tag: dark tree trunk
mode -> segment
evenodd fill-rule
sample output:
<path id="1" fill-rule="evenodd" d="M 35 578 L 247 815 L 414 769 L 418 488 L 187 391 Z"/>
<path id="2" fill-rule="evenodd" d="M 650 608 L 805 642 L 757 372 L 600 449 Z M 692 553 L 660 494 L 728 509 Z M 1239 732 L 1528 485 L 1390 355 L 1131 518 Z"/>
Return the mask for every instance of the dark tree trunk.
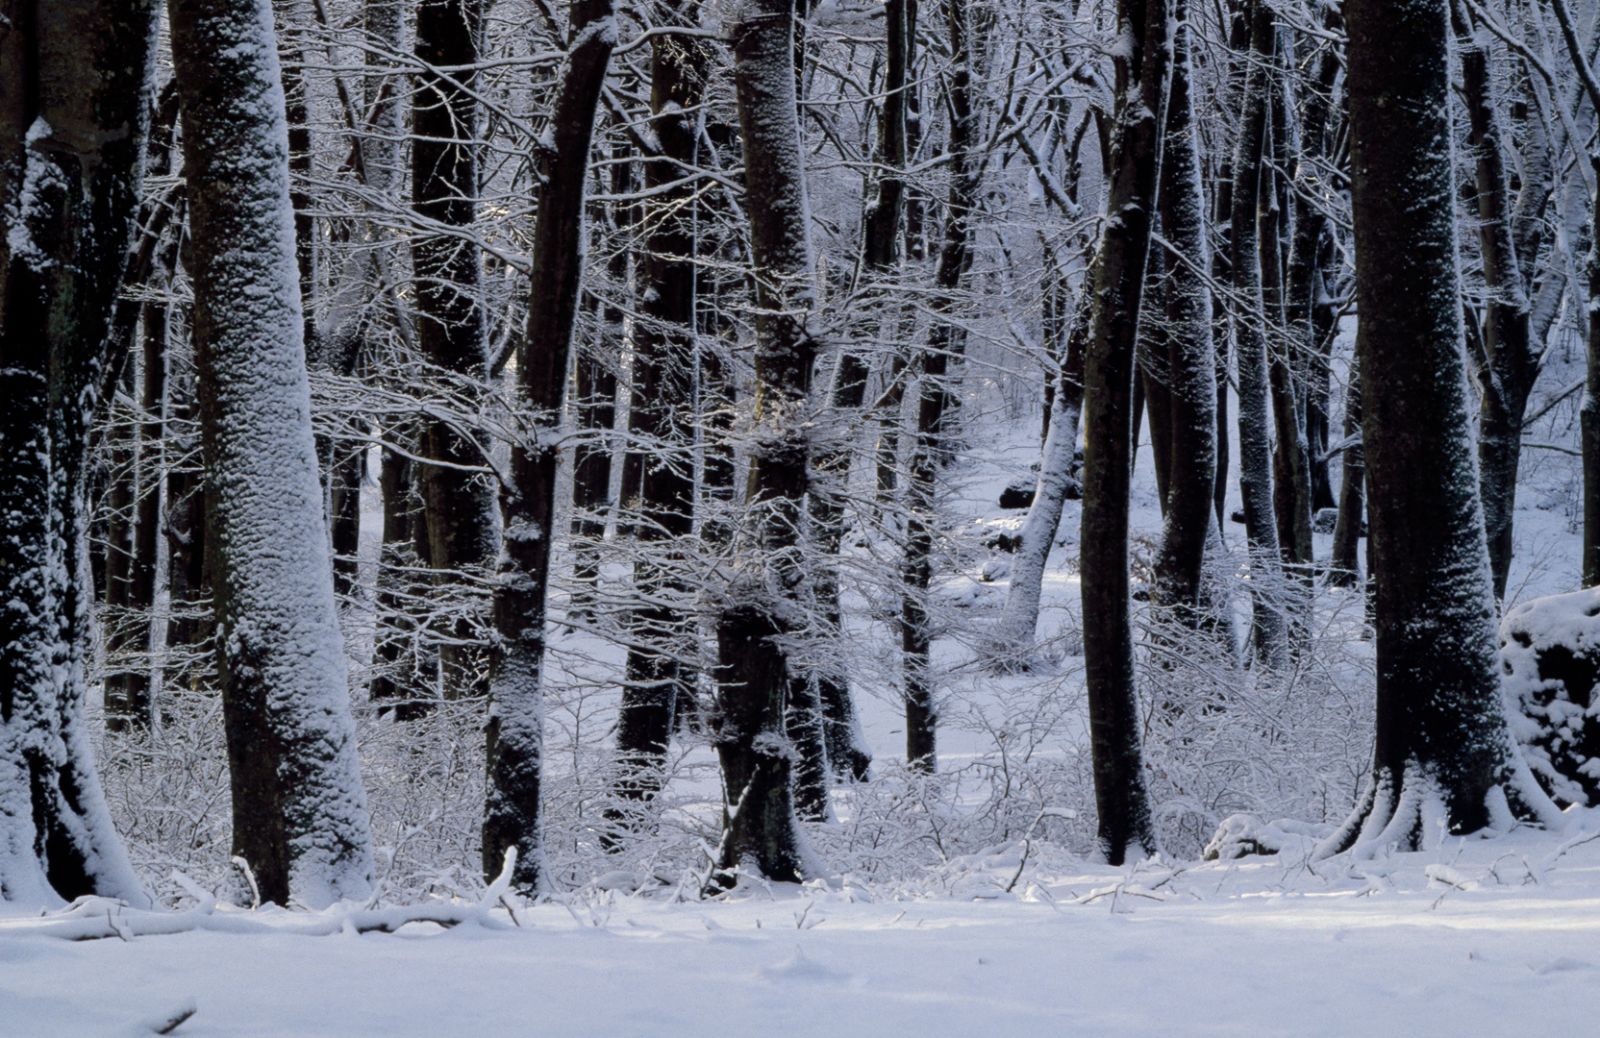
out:
<path id="1" fill-rule="evenodd" d="M 1582 583 L 1587 587 L 1600 585 L 1600 149 L 1589 155 L 1595 189 L 1592 201 L 1590 231 L 1590 251 L 1587 264 L 1588 318 L 1586 353 L 1586 378 L 1580 414 L 1580 437 L 1583 477 L 1583 529 L 1581 563 Z M 1585 54 L 1566 0 L 1550 0 L 1570 59 L 1594 111 L 1600 114 L 1600 84 Z"/>
<path id="2" fill-rule="evenodd" d="M 419 0 L 416 11 L 416 55 L 430 69 L 419 76 L 412 102 L 412 198 L 417 214 L 441 229 L 411 238 L 416 297 L 416 336 L 425 361 L 467 401 L 479 399 L 472 383 L 485 377 L 484 316 L 479 304 L 482 276 L 479 250 L 467 231 L 476 218 L 478 191 L 476 101 L 473 96 L 482 0 Z M 482 466 L 485 460 L 457 422 L 431 416 L 423 418 L 420 454 L 433 463 L 419 466 L 432 559 L 440 585 L 451 586 L 491 563 L 495 550 L 495 506 L 492 486 L 471 469 Z M 440 650 L 446 697 L 483 694 L 487 675 L 479 624 L 471 614 L 462 614 L 442 634 Z"/>
<path id="3" fill-rule="evenodd" d="M 590 295 L 589 302 L 598 325 L 593 342 L 576 343 L 573 412 L 579 435 L 573 458 L 573 514 L 572 518 L 573 582 L 570 609 L 575 616 L 591 616 L 596 608 L 601 560 L 601 545 L 612 508 L 610 493 L 616 417 L 617 375 L 628 348 L 623 305 Z M 617 202 L 602 205 L 591 203 L 591 219 L 627 240 L 636 218 L 638 206 Z M 636 188 L 635 166 L 621 145 L 613 147 L 610 188 L 613 194 L 626 195 Z M 607 264 L 607 275 L 613 290 L 622 291 L 629 283 L 631 248 L 616 246 Z"/>
<path id="4" fill-rule="evenodd" d="M 1275 439 L 1273 454 L 1273 501 L 1280 548 L 1286 569 L 1296 580 L 1291 584 L 1297 627 L 1302 633 L 1312 574 L 1312 488 L 1305 418 L 1304 352 L 1290 323 L 1285 286 L 1283 177 L 1279 171 L 1287 164 L 1287 112 L 1280 80 L 1282 68 L 1276 56 L 1280 45 L 1274 23 L 1273 40 L 1266 50 L 1258 52 L 1258 60 L 1272 60 L 1263 84 L 1272 99 L 1265 157 L 1270 160 L 1262 168 L 1256 223 L 1259 240 L 1264 331 L 1268 337 L 1269 381 Z"/>
<path id="5" fill-rule="evenodd" d="M 1229 519 L 1226 504 L 1229 486 L 1231 421 L 1229 402 L 1230 372 L 1234 321 L 1233 306 L 1216 306 L 1215 311 L 1214 345 L 1217 357 L 1216 368 L 1217 395 L 1215 440 L 1217 447 L 1217 463 L 1213 493 L 1213 506 L 1219 537 L 1225 529 Z M 1235 180 L 1234 162 L 1237 149 L 1223 149 L 1213 201 L 1211 272 L 1214 285 L 1232 285 L 1232 227 Z M 1225 13 L 1228 35 L 1228 46 L 1222 59 L 1222 70 L 1232 101 L 1241 102 L 1246 78 L 1246 61 L 1250 37 L 1250 21 L 1245 0 L 1228 0 Z"/>
<path id="6" fill-rule="evenodd" d="M 1329 356 L 1334 338 L 1319 320 L 1319 308 L 1323 306 L 1326 278 L 1332 273 L 1323 269 L 1324 257 L 1331 245 L 1331 233 L 1323 199 L 1332 197 L 1334 189 L 1327 181 L 1329 126 L 1333 110 L 1332 101 L 1340 65 L 1337 44 L 1305 34 L 1303 47 L 1311 49 L 1299 62 L 1312 71 L 1300 90 L 1298 153 L 1293 156 L 1293 228 L 1287 273 L 1286 315 L 1293 369 L 1302 385 L 1307 460 L 1310 470 L 1312 512 L 1334 505 L 1328 469 L 1328 436 Z M 1323 8 L 1323 25 L 1333 33 L 1343 28 L 1336 6 Z"/>
<path id="7" fill-rule="evenodd" d="M 804 589 L 802 517 L 808 488 L 808 447 L 804 422 L 817 346 L 808 328 L 813 276 L 802 153 L 794 89 L 794 0 L 751 0 L 731 27 L 736 95 L 745 157 L 746 206 L 750 223 L 750 250 L 756 282 L 756 395 L 746 520 L 737 538 L 732 579 L 718 624 L 718 710 L 713 737 L 723 769 L 724 825 L 712 890 L 731 886 L 741 865 L 753 866 L 769 880 L 798 880 L 807 872 L 793 808 L 792 761 L 802 755 L 792 742 L 786 718 L 794 677 L 783 641 L 794 634 Z"/>
<path id="8" fill-rule="evenodd" d="M 1284 605 L 1285 589 L 1274 508 L 1265 310 L 1262 298 L 1260 240 L 1256 232 L 1269 100 L 1269 70 L 1275 34 L 1274 16 L 1263 0 L 1250 0 L 1250 59 L 1243 86 L 1241 128 L 1232 164 L 1230 271 L 1235 298 L 1234 326 L 1238 377 L 1240 481 L 1246 524 L 1253 603 L 1253 640 L 1257 657 L 1274 670 L 1287 664 L 1287 638 Z"/>
<path id="9" fill-rule="evenodd" d="M 1376 599 L 1377 721 L 1374 769 L 1363 801 L 1323 850 L 1396 844 L 1409 849 L 1440 839 L 1435 824 L 1459 835 L 1505 820 L 1505 805 L 1523 816 L 1555 821 L 1559 816 L 1517 756 L 1506 723 L 1500 689 L 1494 600 L 1471 450 L 1472 436 L 1462 353 L 1464 333 L 1452 209 L 1449 24 L 1446 0 L 1416 0 L 1400 6 L 1383 0 L 1347 0 L 1358 337 Z"/>
<path id="10" fill-rule="evenodd" d="M 0 900 L 43 909 L 87 893 L 146 901 L 111 825 L 84 726 L 85 673 L 93 642 L 86 535 L 89 426 L 105 373 L 107 336 L 137 214 L 155 20 L 151 2 L 0 0 L 0 206 L 7 233 L 0 237 L 0 528 Z"/>
<path id="11" fill-rule="evenodd" d="M 1212 339 L 1214 320 L 1208 277 L 1210 268 L 1198 147 L 1190 89 L 1192 29 L 1187 16 L 1188 0 L 1176 0 L 1173 64 L 1163 147 L 1159 193 L 1162 234 L 1173 253 L 1167 257 L 1164 296 L 1167 333 L 1166 379 L 1169 457 L 1163 533 L 1156 561 L 1151 600 L 1158 618 L 1192 630 L 1219 623 L 1202 592 L 1205 553 L 1210 535 L 1216 462 L 1216 358 Z M 1220 624 L 1228 632 L 1226 650 L 1232 654 L 1231 625 Z"/>
<path id="12" fill-rule="evenodd" d="M 1148 308 L 1140 323 L 1140 339 L 1137 345 L 1133 428 L 1131 439 L 1135 473 L 1137 468 L 1141 408 L 1149 419 L 1149 436 L 1158 507 L 1164 518 L 1166 511 L 1172 461 L 1170 373 L 1169 369 L 1170 335 L 1166 320 L 1167 256 L 1153 248 L 1147 262 L 1145 291 L 1142 306 Z"/>
<path id="13" fill-rule="evenodd" d="M 1343 431 L 1347 443 L 1342 452 L 1342 478 L 1338 511 L 1330 560 L 1328 581 L 1331 586 L 1350 587 L 1360 584 L 1358 552 L 1364 529 L 1364 486 L 1365 476 L 1364 453 L 1360 440 L 1362 415 L 1359 363 L 1352 363 L 1346 394 L 1346 409 Z"/>
<path id="14" fill-rule="evenodd" d="M 1168 82 L 1168 4 L 1162 0 L 1118 0 L 1118 35 L 1124 42 L 1115 60 L 1116 96 L 1105 224 L 1095 265 L 1094 302 L 1085 365 L 1085 444 L 1081 568 L 1086 678 L 1100 849 L 1109 864 L 1122 865 L 1129 855 L 1155 852 L 1157 843 L 1143 771 L 1129 595 L 1128 521 L 1131 474 L 1131 395 L 1142 293 L 1158 186 Z"/>
<path id="15" fill-rule="evenodd" d="M 617 36 L 613 0 L 575 0 L 571 8 L 571 44 L 553 112 L 533 244 L 527 329 L 517 351 L 518 406 L 533 416 L 531 431 L 512 446 L 510 479 L 501 497 L 506 526 L 494 596 L 495 651 L 492 657 L 487 745 L 488 786 L 482 835 L 482 862 L 486 879 L 498 875 L 514 851 L 513 883 L 525 892 L 537 888 L 542 867 L 539 802 L 542 750 L 542 685 L 549 558 L 555 531 L 555 493 L 559 451 L 553 432 L 560 422 L 582 274 L 584 193 L 597 104 Z"/>
<path id="16" fill-rule="evenodd" d="M 651 128 L 661 152 L 644 163 L 644 230 L 639 316 L 635 326 L 630 443 L 645 453 L 635 527 L 640 552 L 634 566 L 634 585 L 640 601 L 629 614 L 629 647 L 618 725 L 618 763 L 624 771 L 616 791 L 627 799 L 646 800 L 655 794 L 674 725 L 675 706 L 691 694 L 693 674 L 678 662 L 691 652 L 695 629 L 682 570 L 686 543 L 694 528 L 694 396 L 696 284 L 695 184 L 684 174 L 697 164 L 697 112 L 703 100 L 707 55 L 697 41 L 663 36 L 652 44 Z M 661 10 L 675 24 L 685 24 L 697 6 L 679 1 Z"/>
<path id="17" fill-rule="evenodd" d="M 878 159 L 882 169 L 876 184 L 876 194 L 863 219 L 861 275 L 870 291 L 873 279 L 893 273 L 899 265 L 907 156 L 908 74 L 913 39 L 907 16 L 907 0 L 886 0 L 886 52 L 883 107 L 879 124 Z M 814 581 L 814 597 L 829 636 L 837 639 L 843 634 L 839 567 L 835 559 L 843 542 L 846 493 L 853 445 L 841 441 L 825 449 L 816 460 L 810 507 L 818 551 L 824 562 Z M 824 719 L 828 760 L 836 773 L 864 781 L 870 765 L 870 753 L 861 736 L 847 674 L 841 665 L 824 666 L 814 675 Z M 838 439 L 854 433 L 865 416 L 862 411 L 870 373 L 865 357 L 852 349 L 841 353 L 831 396 L 833 435 Z"/>
<path id="18" fill-rule="evenodd" d="M 955 296 L 971 263 L 971 227 L 979 193 L 981 164 L 977 151 L 978 124 L 974 104 L 970 11 L 964 0 L 946 0 L 946 16 L 952 52 L 957 55 L 948 90 L 950 110 L 949 152 L 955 163 L 947 200 L 945 229 L 934 277 L 933 319 L 928 332 L 928 343 L 918 361 L 915 432 L 903 494 L 905 522 L 900 626 L 906 723 L 906 760 L 910 766 L 928 772 L 935 771 L 937 714 L 931 670 L 931 637 L 927 607 L 936 524 L 935 493 L 940 464 L 947 455 L 952 416 L 947 412 L 957 396 L 948 385 L 949 367 L 960 334 L 950 318 Z"/>
<path id="19" fill-rule="evenodd" d="M 414 466 L 406 454 L 415 454 L 416 438 L 415 423 L 406 423 L 384 430 L 386 444 L 381 456 L 379 483 L 383 506 L 383 526 L 375 601 L 376 631 L 370 696 L 381 712 L 392 712 L 397 721 L 412 721 L 424 716 L 435 695 L 436 660 L 424 639 L 418 601 L 429 597 L 420 572 L 428 568 L 428 546 Z"/>
<path id="20" fill-rule="evenodd" d="M 286 127 L 266 0 L 171 0 L 172 36 L 183 121 L 195 292 L 194 336 L 210 527 L 215 531 L 216 617 L 233 804 L 234 852 L 250 864 L 263 900 L 318 905 L 367 894 L 372 880 L 370 833 L 357 760 L 310 418 L 299 291 L 293 254 Z"/>
<path id="21" fill-rule="evenodd" d="M 1491 91 L 1489 59 L 1486 47 L 1475 45 L 1462 47 L 1463 92 L 1469 117 L 1469 141 L 1474 153 L 1479 248 L 1487 297 L 1479 336 L 1471 338 L 1482 347 L 1473 359 L 1480 389 L 1478 449 L 1481 495 L 1496 598 L 1504 596 L 1513 549 L 1512 533 L 1523 424 L 1528 399 L 1539 372 L 1542 349 L 1531 341 L 1531 306 L 1514 239 L 1510 190 L 1505 163 L 1505 141 Z M 1544 191 L 1542 185 L 1524 185 L 1524 191 Z"/>

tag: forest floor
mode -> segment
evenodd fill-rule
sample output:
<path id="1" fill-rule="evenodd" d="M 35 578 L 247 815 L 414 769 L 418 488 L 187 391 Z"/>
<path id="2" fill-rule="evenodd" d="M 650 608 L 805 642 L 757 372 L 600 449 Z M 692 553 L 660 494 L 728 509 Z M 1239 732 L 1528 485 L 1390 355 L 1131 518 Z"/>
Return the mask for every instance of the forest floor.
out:
<path id="1" fill-rule="evenodd" d="M 175 1033 L 192 1036 L 632 1035 L 769 1034 L 890 1035 L 1268 1035 L 1477 1036 L 1591 1033 L 1600 1011 L 1600 812 L 1574 816 L 1568 834 L 1521 832 L 1493 840 L 1451 840 L 1432 853 L 1311 865 L 1300 847 L 1273 858 L 1179 868 L 1151 863 L 1122 871 L 1067 862 L 1030 864 L 1028 879 L 1006 892 L 1019 864 L 1016 855 L 971 862 L 958 894 L 872 902 L 861 889 L 813 887 L 750 891 L 730 904 L 608 894 L 520 910 L 518 930 L 497 910 L 491 927 L 413 925 L 396 934 L 241 935 L 209 932 L 72 942 L 42 935 L 39 920 L 0 921 L 0 1033 L 22 1037 L 147 1034 L 183 1007 L 197 1010 Z"/>

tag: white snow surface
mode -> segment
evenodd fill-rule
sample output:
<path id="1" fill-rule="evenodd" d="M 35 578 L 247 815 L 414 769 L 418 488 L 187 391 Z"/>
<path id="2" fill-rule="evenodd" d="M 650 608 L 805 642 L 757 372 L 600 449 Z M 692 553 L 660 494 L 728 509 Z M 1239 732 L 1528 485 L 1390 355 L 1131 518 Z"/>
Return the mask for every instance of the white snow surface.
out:
<path id="1" fill-rule="evenodd" d="M 1047 846 L 1014 844 L 949 866 L 947 894 L 873 902 L 849 881 L 741 891 L 727 904 L 676 899 L 670 887 L 631 896 L 593 888 L 518 910 L 515 927 L 502 907 L 455 929 L 415 923 L 394 934 L 339 932 L 339 916 L 352 908 L 251 917 L 267 934 L 200 932 L 74 942 L 47 935 L 59 916 L 0 919 L 0 998 L 6 1035 L 144 1035 L 190 1006 L 197 1011 L 173 1033 L 189 1036 L 628 1035 L 754 1034 L 1407 1035 L 1587 1034 L 1600 1007 L 1600 811 L 1571 814 L 1566 833 L 1523 831 L 1491 840 L 1449 838 L 1437 852 L 1309 864 L 1301 853 L 1184 868 L 1152 862 L 1120 871 L 1084 863 Z M 135 915 L 109 910 L 126 934 L 138 932 Z M 331 936 L 290 933 L 314 918 Z M 84 906 L 79 918 L 105 918 L 104 906 Z"/>

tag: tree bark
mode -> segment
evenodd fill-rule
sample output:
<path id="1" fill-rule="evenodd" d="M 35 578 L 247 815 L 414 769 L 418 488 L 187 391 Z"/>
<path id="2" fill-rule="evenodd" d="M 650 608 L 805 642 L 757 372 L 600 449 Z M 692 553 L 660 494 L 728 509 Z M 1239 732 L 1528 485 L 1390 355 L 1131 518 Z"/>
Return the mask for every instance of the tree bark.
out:
<path id="1" fill-rule="evenodd" d="M 862 230 L 861 279 L 867 288 L 899 267 L 906 183 L 909 62 L 914 42 L 908 20 L 907 0 L 885 0 L 886 59 L 878 144 L 879 173 L 875 196 L 865 212 Z M 846 441 L 829 445 L 816 460 L 810 508 L 822 568 L 815 578 L 814 595 L 829 637 L 837 639 L 843 634 L 838 556 L 844 533 L 845 495 L 854 448 Z M 823 712 L 828 758 L 833 771 L 862 781 L 867 777 L 871 757 L 860 732 L 848 678 L 843 666 L 822 666 L 814 676 Z M 867 359 L 857 350 L 842 351 L 830 396 L 835 438 L 851 435 L 866 416 L 862 411 L 870 375 Z"/>
<path id="2" fill-rule="evenodd" d="M 1351 588 L 1360 584 L 1359 545 L 1364 533 L 1364 488 L 1365 476 L 1364 453 L 1360 440 L 1362 416 L 1359 362 L 1353 362 L 1346 391 L 1346 409 L 1343 432 L 1348 444 L 1343 450 L 1342 475 L 1339 504 L 1329 568 L 1329 585 Z"/>
<path id="3" fill-rule="evenodd" d="M 1280 669 L 1288 663 L 1284 580 L 1273 498 L 1267 347 L 1261 279 L 1260 240 L 1256 232 L 1268 104 L 1268 72 L 1275 33 L 1274 17 L 1264 0 L 1250 0 L 1250 60 L 1243 87 L 1241 129 L 1232 163 L 1230 265 L 1235 311 L 1234 316 L 1239 406 L 1240 489 L 1245 512 L 1253 607 L 1253 639 L 1257 657 L 1270 668 Z"/>
<path id="4" fill-rule="evenodd" d="M 216 545 L 216 617 L 233 804 L 234 852 L 249 863 L 264 901 L 318 905 L 367 895 L 373 868 L 367 812 L 358 765 L 313 439 L 289 188 L 287 130 L 267 0 L 171 0 L 172 36 L 184 130 L 185 171 L 189 189 L 195 312 L 193 324 L 209 519 Z"/>
<path id="5" fill-rule="evenodd" d="M 510 477 L 501 496 L 506 529 L 494 593 L 495 646 L 491 661 L 487 756 L 488 787 L 482 836 L 484 877 L 492 879 L 505 865 L 508 852 L 516 852 L 511 881 L 526 892 L 536 889 L 542 869 L 539 800 L 542 753 L 542 684 L 549 561 L 555 530 L 555 496 L 559 449 L 555 435 L 561 419 L 582 272 L 584 194 L 597 105 L 617 36 L 613 0 L 574 0 L 568 54 L 554 108 L 534 236 L 527 331 L 517 350 L 518 406 L 531 416 L 531 429 L 512 447 Z"/>
<path id="6" fill-rule="evenodd" d="M 1131 395 L 1142 294 L 1157 195 L 1168 81 L 1168 4 L 1163 0 L 1118 0 L 1118 36 L 1125 42 L 1115 59 L 1115 105 L 1105 224 L 1095 265 L 1095 297 L 1085 362 L 1085 443 L 1081 573 L 1086 678 L 1100 849 L 1109 864 L 1120 865 L 1130 856 L 1155 852 L 1157 842 L 1144 778 L 1129 598 L 1128 520 L 1131 473 Z"/>
<path id="7" fill-rule="evenodd" d="M 799 755 L 786 720 L 794 678 L 785 641 L 795 634 L 805 588 L 802 520 L 808 485 L 808 449 L 805 420 L 817 345 L 807 325 L 814 292 L 803 159 L 795 96 L 793 0 L 749 0 L 731 27 L 736 96 L 745 157 L 745 190 L 755 282 L 756 396 L 745 523 L 736 536 L 734 570 L 718 622 L 718 711 L 712 736 L 722 765 L 724 793 L 723 833 L 711 890 L 731 887 L 740 866 L 753 866 L 768 879 L 794 881 L 808 871 L 794 813 L 793 764 Z"/>
<path id="8" fill-rule="evenodd" d="M 0 212 L 6 213 L 6 233 L 0 239 L 0 475 L 0 902 L 42 909 L 88 893 L 146 902 L 108 815 L 84 725 L 87 662 L 92 651 L 86 492 L 90 425 L 105 367 L 106 341 L 137 213 L 157 15 L 151 2 L 0 0 Z"/>
<path id="9" fill-rule="evenodd" d="M 1471 450 L 1472 434 L 1463 355 L 1464 330 L 1454 227 L 1447 0 L 1347 0 L 1348 49 L 1358 332 L 1376 602 L 1377 724 L 1373 773 L 1360 805 L 1322 850 L 1435 844 L 1443 833 L 1468 833 L 1508 821 L 1511 813 L 1552 822 L 1560 817 L 1524 766 L 1507 729 L 1500 688 L 1494 600 Z"/>
<path id="10" fill-rule="evenodd" d="M 1187 16 L 1188 0 L 1175 0 L 1173 62 L 1159 185 L 1161 229 L 1168 248 L 1164 294 L 1167 335 L 1166 377 L 1169 456 L 1163 531 L 1154 569 L 1152 604 L 1157 618 L 1193 631 L 1219 626 L 1226 633 L 1225 651 L 1233 655 L 1231 624 L 1212 614 L 1202 590 L 1205 552 L 1210 538 L 1216 462 L 1216 357 L 1212 338 L 1214 319 L 1208 276 L 1211 264 L 1206 234 L 1200 160 L 1190 89 L 1192 28 Z"/>
<path id="11" fill-rule="evenodd" d="M 935 771 L 937 713 L 931 667 L 931 637 L 927 607 L 936 524 L 935 491 L 941 463 L 947 455 L 951 423 L 950 407 L 957 398 L 948 385 L 949 366 L 960 334 L 950 318 L 955 296 L 971 263 L 972 220 L 978 201 L 981 168 L 977 154 L 978 125 L 973 98 L 970 12 L 964 0 L 946 0 L 946 16 L 952 53 L 957 55 L 948 92 L 950 111 L 949 151 L 954 163 L 946 209 L 945 229 L 934 277 L 933 317 L 926 346 L 918 359 L 915 432 L 903 492 L 905 521 L 900 626 L 906 724 L 906 760 L 912 767 L 929 772 Z"/>
<path id="12" fill-rule="evenodd" d="M 477 215 L 478 183 L 475 83 L 482 0 L 419 0 L 416 10 L 416 55 L 429 69 L 419 76 L 412 104 L 411 172 L 413 205 L 418 215 L 440 229 L 412 238 L 418 345 L 439 380 L 469 402 L 480 399 L 473 383 L 485 377 L 484 317 L 480 304 L 482 275 L 479 249 L 470 234 Z M 492 486 L 471 470 L 485 463 L 479 450 L 457 426 L 470 416 L 463 415 L 452 421 L 429 415 L 422 420 L 421 455 L 433 463 L 419 467 L 432 562 L 440 586 L 451 586 L 489 565 L 495 554 L 495 506 Z M 442 634 L 440 652 L 446 697 L 478 695 L 486 691 L 487 672 L 479 623 L 470 615 L 461 615 Z"/>
<path id="13" fill-rule="evenodd" d="M 1473 340 L 1482 343 L 1482 353 L 1473 357 L 1480 388 L 1478 451 L 1482 501 L 1496 598 L 1504 596 L 1513 550 L 1512 534 L 1523 425 L 1528 398 L 1537 379 L 1542 352 L 1531 340 L 1531 305 L 1514 238 L 1511 195 L 1505 165 L 1503 132 L 1491 92 L 1489 60 L 1486 46 L 1470 45 L 1462 48 L 1463 92 L 1469 117 L 1469 142 L 1475 156 L 1475 191 L 1478 213 L 1478 235 L 1486 298 L 1480 334 Z M 1546 184 L 1523 186 L 1528 193 L 1545 191 Z"/>
<path id="14" fill-rule="evenodd" d="M 629 613 L 629 648 L 618 724 L 617 751 L 623 774 L 615 791 L 627 799 L 648 800 L 658 791 L 678 701 L 692 692 L 693 673 L 678 663 L 691 651 L 695 630 L 682 570 L 686 545 L 694 527 L 694 324 L 697 299 L 695 185 L 686 174 L 697 161 L 697 112 L 702 102 L 708 57 L 696 40 L 661 36 L 651 46 L 651 129 L 662 150 L 644 162 L 644 232 L 639 318 L 635 326 L 630 444 L 645 451 L 635 529 L 640 552 L 633 571 L 639 601 Z M 696 7 L 677 0 L 660 9 L 671 24 L 689 24 Z"/>

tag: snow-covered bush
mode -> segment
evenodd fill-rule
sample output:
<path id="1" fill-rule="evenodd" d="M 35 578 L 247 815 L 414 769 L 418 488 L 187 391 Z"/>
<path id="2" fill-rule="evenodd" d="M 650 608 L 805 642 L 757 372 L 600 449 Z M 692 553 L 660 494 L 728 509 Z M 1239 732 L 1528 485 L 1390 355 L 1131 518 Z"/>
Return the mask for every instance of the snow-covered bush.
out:
<path id="1" fill-rule="evenodd" d="M 1533 774 L 1558 803 L 1589 805 L 1600 802 L 1600 705 L 1593 693 L 1600 680 L 1600 587 L 1534 599 L 1510 609 L 1501 626 L 1502 683 L 1513 733 Z"/>

